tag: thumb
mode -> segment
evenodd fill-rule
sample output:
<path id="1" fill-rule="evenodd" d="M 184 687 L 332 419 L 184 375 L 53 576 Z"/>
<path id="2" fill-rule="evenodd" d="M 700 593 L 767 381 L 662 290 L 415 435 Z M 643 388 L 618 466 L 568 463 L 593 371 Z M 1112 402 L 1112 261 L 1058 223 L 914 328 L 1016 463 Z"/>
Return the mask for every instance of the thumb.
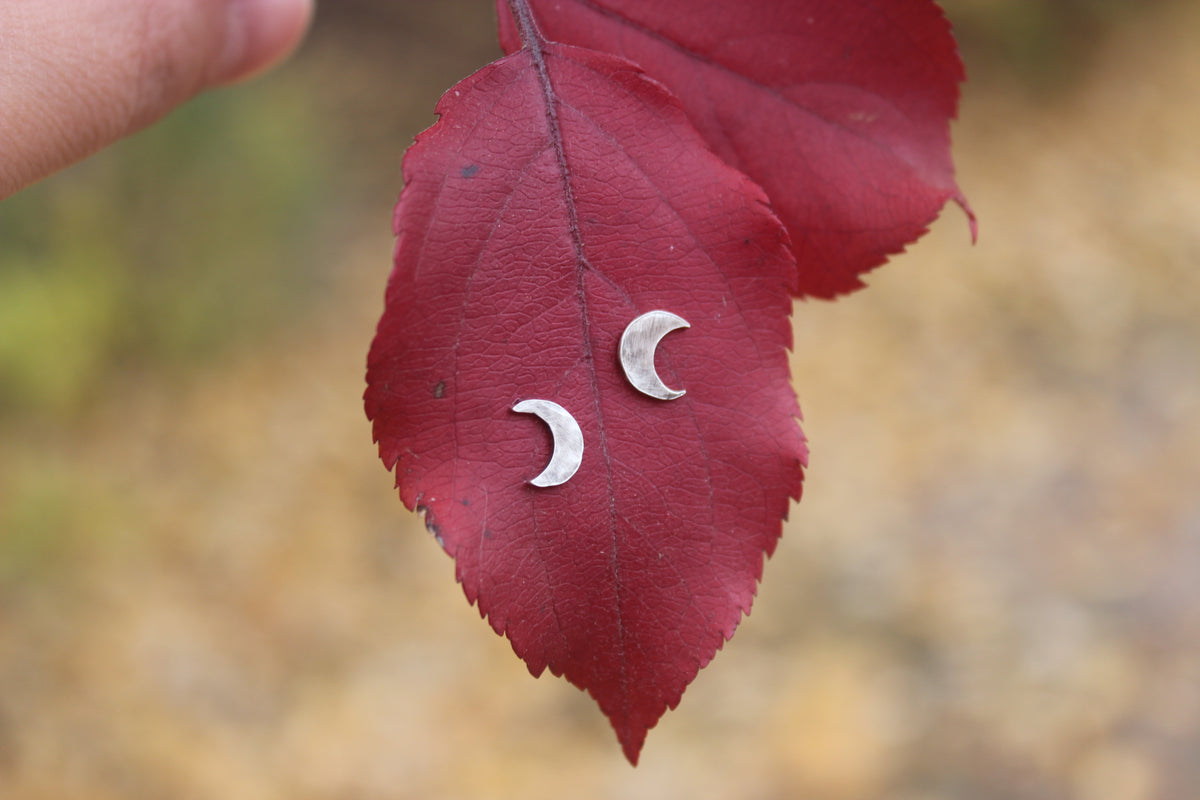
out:
<path id="1" fill-rule="evenodd" d="M 298 44 L 312 15 L 313 0 L 1 0 L 0 5 L 0 199 L 154 121 L 201 90 L 241 79 L 280 61 Z"/>

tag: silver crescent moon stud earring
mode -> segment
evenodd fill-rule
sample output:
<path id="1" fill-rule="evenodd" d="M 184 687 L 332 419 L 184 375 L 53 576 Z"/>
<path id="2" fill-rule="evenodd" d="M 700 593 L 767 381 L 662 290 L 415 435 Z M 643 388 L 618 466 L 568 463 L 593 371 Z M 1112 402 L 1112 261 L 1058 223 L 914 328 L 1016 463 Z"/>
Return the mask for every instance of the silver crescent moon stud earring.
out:
<path id="1" fill-rule="evenodd" d="M 515 412 L 533 414 L 542 419 L 550 429 L 553 440 L 553 451 L 550 461 L 541 473 L 528 482 L 538 487 L 549 487 L 563 484 L 575 474 L 581 464 L 584 447 L 582 431 L 573 416 L 561 406 L 551 401 L 540 399 L 523 400 L 512 407 Z"/>
<path id="2" fill-rule="evenodd" d="M 659 377 L 654 366 L 655 353 L 662 338 L 671 331 L 691 327 L 686 320 L 668 311 L 654 310 L 641 315 L 628 324 L 621 338 L 619 350 L 620 360 L 627 379 L 635 389 L 651 397 L 663 400 L 673 400 L 683 396 L 686 390 L 673 390 L 666 386 Z"/>

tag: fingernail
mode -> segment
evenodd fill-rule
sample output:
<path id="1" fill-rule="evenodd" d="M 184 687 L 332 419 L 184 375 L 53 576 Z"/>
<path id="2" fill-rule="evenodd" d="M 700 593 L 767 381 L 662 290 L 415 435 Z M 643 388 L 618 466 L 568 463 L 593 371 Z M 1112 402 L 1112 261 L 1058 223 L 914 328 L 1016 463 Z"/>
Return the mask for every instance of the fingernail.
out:
<path id="1" fill-rule="evenodd" d="M 231 83 L 251 76 L 275 64 L 292 52 L 301 41 L 313 15 L 314 0 L 228 0 L 226 23 L 226 45 L 215 71 L 215 84 Z"/>

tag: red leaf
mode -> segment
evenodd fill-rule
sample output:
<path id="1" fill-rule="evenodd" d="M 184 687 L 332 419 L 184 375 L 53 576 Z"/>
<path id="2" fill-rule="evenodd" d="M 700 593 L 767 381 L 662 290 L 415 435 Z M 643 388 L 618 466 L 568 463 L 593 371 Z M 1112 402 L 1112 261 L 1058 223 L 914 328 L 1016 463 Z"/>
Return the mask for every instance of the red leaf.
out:
<path id="1" fill-rule="evenodd" d="M 789 231 L 800 269 L 799 294 L 828 298 L 863 286 L 859 276 L 925 233 L 947 199 L 955 199 L 969 215 L 973 237 L 976 222 L 955 182 L 949 147 L 948 121 L 955 117 L 963 71 L 947 19 L 931 0 L 546 0 L 528 0 L 547 39 L 609 52 L 632 60 L 677 95 L 694 124 L 719 156 L 760 183 Z M 502 46 L 510 53 L 521 46 L 506 0 L 497 0 Z"/>
<path id="2" fill-rule="evenodd" d="M 440 122 L 419 136 L 404 162 L 405 187 L 394 219 L 399 242 L 383 315 L 370 353 L 365 401 L 383 462 L 395 471 L 402 500 L 426 514 L 426 524 L 453 558 L 466 594 L 538 676 L 546 666 L 589 692 L 611 720 L 628 758 L 635 763 L 645 735 L 748 613 L 765 558 L 774 548 L 790 498 L 799 498 L 806 453 L 788 373 L 789 317 L 795 267 L 784 232 L 757 186 L 713 156 L 670 96 L 629 62 L 581 49 L 551 45 L 543 51 L 521 51 L 486 67 L 448 92 L 439 104 Z M 619 339 L 631 319 L 654 309 L 670 310 L 691 323 L 662 341 L 657 364 L 665 382 L 687 394 L 670 402 L 645 396 L 629 385 L 618 359 Z M 511 410 L 520 401 L 537 398 L 557 402 L 578 420 L 586 447 L 577 473 L 561 485 L 541 489 L 528 483 L 550 459 L 552 442 L 538 418 Z"/>

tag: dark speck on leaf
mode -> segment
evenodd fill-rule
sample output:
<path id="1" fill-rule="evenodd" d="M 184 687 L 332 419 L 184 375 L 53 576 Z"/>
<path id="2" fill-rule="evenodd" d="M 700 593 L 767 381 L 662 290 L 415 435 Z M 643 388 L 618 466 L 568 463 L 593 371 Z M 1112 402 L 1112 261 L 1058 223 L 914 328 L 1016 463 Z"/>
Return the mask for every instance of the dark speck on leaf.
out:
<path id="1" fill-rule="evenodd" d="M 435 398 L 439 399 L 444 396 L 446 386 L 444 381 L 439 381 L 436 385 L 433 390 L 433 394 Z"/>
<path id="2" fill-rule="evenodd" d="M 494 536 L 493 532 L 489 529 L 484 529 L 483 533 L 483 537 L 487 540 L 491 540 Z"/>
<path id="3" fill-rule="evenodd" d="M 464 178 L 472 178 L 479 172 L 480 166 L 477 164 L 470 164 L 461 168 L 461 176 Z"/>
<path id="4" fill-rule="evenodd" d="M 462 498 L 460 502 L 465 507 L 470 505 L 470 501 L 466 498 Z"/>

